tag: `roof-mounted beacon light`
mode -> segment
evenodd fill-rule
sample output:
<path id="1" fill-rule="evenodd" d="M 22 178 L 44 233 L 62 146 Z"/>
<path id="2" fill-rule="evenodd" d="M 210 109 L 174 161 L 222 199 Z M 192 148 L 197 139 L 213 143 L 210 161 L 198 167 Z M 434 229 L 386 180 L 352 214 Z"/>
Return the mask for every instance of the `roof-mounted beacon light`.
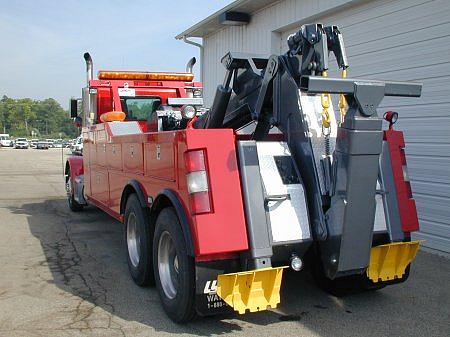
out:
<path id="1" fill-rule="evenodd" d="M 191 73 L 164 72 L 148 72 L 126 71 L 98 71 L 98 79 L 101 80 L 150 80 L 173 81 L 177 81 L 192 82 L 194 75 Z"/>

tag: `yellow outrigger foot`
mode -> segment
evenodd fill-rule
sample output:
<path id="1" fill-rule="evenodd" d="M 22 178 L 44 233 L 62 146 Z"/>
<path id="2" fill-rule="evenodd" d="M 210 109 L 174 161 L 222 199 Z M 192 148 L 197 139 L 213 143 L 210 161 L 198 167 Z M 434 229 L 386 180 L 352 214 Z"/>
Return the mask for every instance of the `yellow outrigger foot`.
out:
<path id="1" fill-rule="evenodd" d="M 388 244 L 372 247 L 371 252 L 369 265 L 367 269 L 367 276 L 374 282 L 387 281 L 402 278 L 408 265 L 413 261 L 417 253 L 421 241 L 412 241 L 410 242 L 396 242 Z"/>
<path id="2" fill-rule="evenodd" d="M 279 267 L 275 268 L 267 268 L 235 273 L 225 274 L 219 275 L 217 281 L 217 295 L 221 298 L 236 311 L 243 315 L 248 309 L 251 312 L 266 310 L 268 307 L 275 308 L 280 301 L 280 291 L 283 269 L 289 267 Z"/>

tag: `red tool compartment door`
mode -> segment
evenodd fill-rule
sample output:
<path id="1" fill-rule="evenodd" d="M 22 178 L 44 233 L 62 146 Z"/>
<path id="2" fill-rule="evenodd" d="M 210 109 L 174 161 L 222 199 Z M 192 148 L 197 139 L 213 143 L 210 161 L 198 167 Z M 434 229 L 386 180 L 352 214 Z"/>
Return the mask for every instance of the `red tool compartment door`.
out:
<path id="1" fill-rule="evenodd" d="M 174 149 L 174 140 L 175 132 L 168 132 L 166 133 L 149 135 L 149 141 L 145 145 L 145 175 L 160 179 L 171 181 L 175 181 L 175 172 Z"/>
<path id="2" fill-rule="evenodd" d="M 106 144 L 106 159 L 108 168 L 111 169 L 115 170 L 122 171 L 122 153 L 121 149 L 122 143 L 114 144 L 108 143 L 110 144 Z"/>
<path id="3" fill-rule="evenodd" d="M 139 174 L 143 174 L 143 143 L 122 143 L 122 153 L 123 171 L 125 172 Z"/>
<path id="4" fill-rule="evenodd" d="M 106 148 L 107 136 L 105 128 L 104 130 L 104 125 L 100 125 L 97 127 L 95 143 L 96 143 L 96 164 L 100 166 L 105 167 L 106 165 Z"/>
<path id="5" fill-rule="evenodd" d="M 106 206 L 108 206 L 109 202 L 109 183 L 108 174 L 106 170 L 102 169 L 98 170 L 99 169 L 91 169 L 91 189 L 93 198 L 100 202 Z"/>
<path id="6" fill-rule="evenodd" d="M 235 137 L 232 129 L 215 129 L 203 130 L 187 129 L 186 134 L 186 150 L 205 149 L 206 155 L 209 185 L 212 201 L 213 212 L 194 216 L 193 231 L 195 238 L 197 255 L 218 254 L 248 250 L 248 243 L 243 201 L 235 145 Z M 178 158 L 180 173 L 184 167 L 184 151 L 180 149 Z M 184 175 L 180 174 L 180 190 L 187 194 L 186 180 Z"/>

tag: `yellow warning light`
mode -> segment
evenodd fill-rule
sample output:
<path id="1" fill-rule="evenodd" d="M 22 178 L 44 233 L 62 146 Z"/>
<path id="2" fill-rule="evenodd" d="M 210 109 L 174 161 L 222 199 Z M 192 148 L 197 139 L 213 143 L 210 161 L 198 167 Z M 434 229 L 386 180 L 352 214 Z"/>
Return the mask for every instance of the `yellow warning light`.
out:
<path id="1" fill-rule="evenodd" d="M 194 79 L 194 75 L 191 73 L 164 72 L 147 72 L 125 71 L 98 71 L 98 79 L 103 80 L 150 80 L 173 81 L 179 81 L 190 82 Z"/>

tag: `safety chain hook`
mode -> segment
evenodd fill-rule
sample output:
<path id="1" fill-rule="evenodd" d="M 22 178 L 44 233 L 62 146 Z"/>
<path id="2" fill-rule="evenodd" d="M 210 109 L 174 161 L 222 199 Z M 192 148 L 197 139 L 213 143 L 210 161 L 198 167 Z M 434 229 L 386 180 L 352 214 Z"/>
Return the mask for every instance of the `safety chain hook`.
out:
<path id="1" fill-rule="evenodd" d="M 344 122 L 348 107 L 348 105 L 344 94 L 340 94 L 339 97 L 339 101 L 340 119 L 340 123 L 342 124 Z M 347 70 L 345 67 L 342 71 L 342 78 L 347 78 Z"/>

